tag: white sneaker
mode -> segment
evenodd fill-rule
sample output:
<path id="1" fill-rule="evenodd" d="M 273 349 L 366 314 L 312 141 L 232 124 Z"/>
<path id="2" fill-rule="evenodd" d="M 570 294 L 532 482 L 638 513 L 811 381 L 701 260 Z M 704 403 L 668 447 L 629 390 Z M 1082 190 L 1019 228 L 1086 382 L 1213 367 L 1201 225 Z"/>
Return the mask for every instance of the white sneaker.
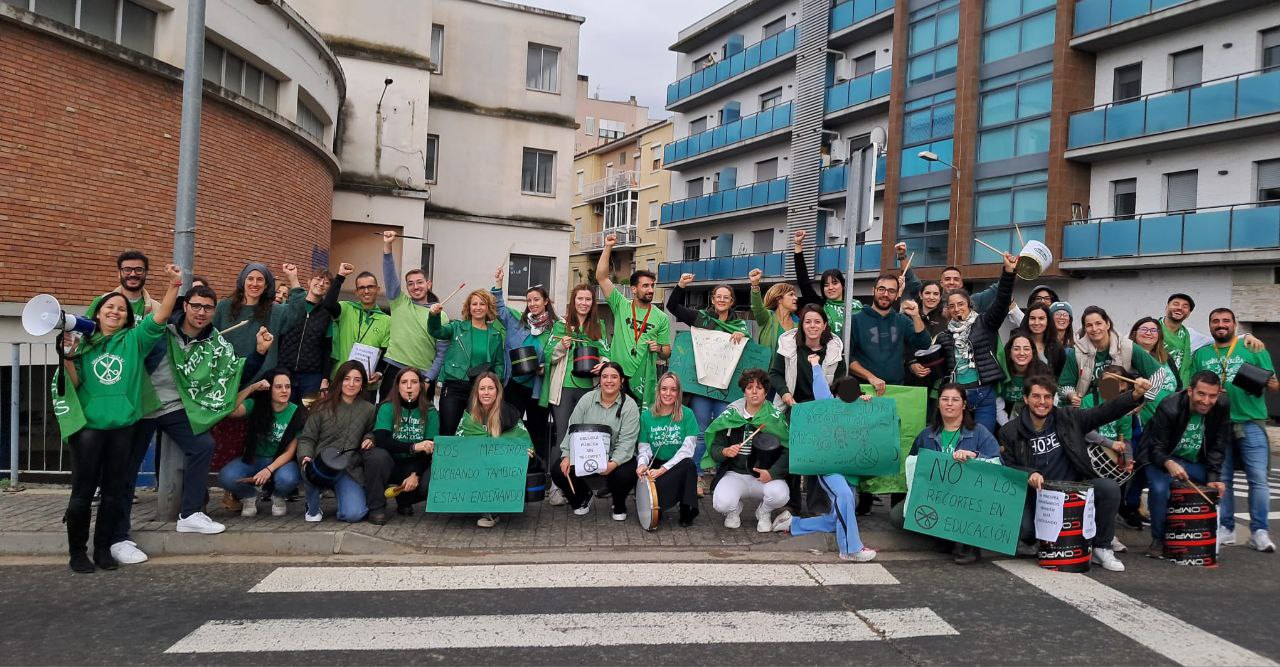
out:
<path id="1" fill-rule="evenodd" d="M 860 551 L 850 554 L 840 553 L 838 557 L 842 560 L 859 563 L 864 563 L 872 561 L 877 555 L 876 551 L 864 546 Z"/>
<path id="2" fill-rule="evenodd" d="M 773 521 L 771 528 L 773 532 L 789 532 L 793 516 L 789 511 L 784 509 L 778 515 Z"/>
<path id="3" fill-rule="evenodd" d="M 281 517 L 287 515 L 287 502 L 285 498 L 281 496 L 272 496 L 271 515 L 274 517 Z"/>
<path id="4" fill-rule="evenodd" d="M 591 503 L 590 498 L 583 506 L 579 507 L 573 509 L 573 513 L 578 516 L 584 516 L 590 513 L 591 507 Z"/>
<path id="5" fill-rule="evenodd" d="M 757 532 L 762 533 L 772 532 L 773 524 L 772 515 L 772 511 L 766 510 L 762 506 L 756 510 L 757 526 Z"/>
<path id="6" fill-rule="evenodd" d="M 179 518 L 176 527 L 177 532 L 184 533 L 218 534 L 224 531 L 225 527 L 223 524 L 215 522 L 202 512 L 196 512 L 185 518 Z"/>
<path id="7" fill-rule="evenodd" d="M 136 547 L 136 543 L 126 540 L 111 545 L 110 550 L 111 556 L 117 561 L 122 564 L 138 564 L 148 561 L 148 556 Z"/>
<path id="8" fill-rule="evenodd" d="M 1127 552 L 1127 548 L 1117 537 L 1113 537 L 1111 544 L 1111 550 L 1116 553 L 1123 553 Z"/>
<path id="9" fill-rule="evenodd" d="M 1119 572 L 1125 571 L 1125 567 L 1123 563 L 1116 558 L 1112 549 L 1102 548 L 1093 548 L 1092 561 L 1098 564 L 1108 571 Z"/>
<path id="10" fill-rule="evenodd" d="M 304 514 L 304 520 L 307 522 L 320 522 L 323 518 L 323 514 L 321 510 L 317 509 L 317 510 L 314 514 L 309 512 L 309 511 Z"/>
<path id="11" fill-rule="evenodd" d="M 1235 529 L 1219 525 L 1217 536 L 1218 544 L 1220 546 L 1236 545 L 1236 538 Z"/>
<path id="12" fill-rule="evenodd" d="M 564 495 L 563 491 L 557 487 L 553 486 L 548 494 L 547 500 L 549 505 L 554 506 L 562 506 L 568 504 L 568 500 Z"/>
<path id="13" fill-rule="evenodd" d="M 1262 529 L 1253 531 L 1248 545 L 1259 552 L 1274 553 L 1276 549 L 1274 543 L 1269 536 L 1268 530 Z"/>
<path id="14" fill-rule="evenodd" d="M 740 528 L 741 524 L 741 520 L 740 516 L 741 512 L 741 505 L 725 515 L 724 524 L 724 528 L 735 529 Z"/>
<path id="15" fill-rule="evenodd" d="M 493 528 L 498 523 L 499 519 L 498 515 L 486 514 L 477 519 L 477 526 L 483 528 Z"/>
<path id="16" fill-rule="evenodd" d="M 243 504 L 241 510 L 241 517 L 248 518 L 255 517 L 257 514 L 257 507 L 256 498 L 251 497 L 243 500 Z"/>
<path id="17" fill-rule="evenodd" d="M 611 518 L 615 521 L 624 521 L 628 518 L 626 512 L 620 513 L 615 512 L 611 514 Z"/>

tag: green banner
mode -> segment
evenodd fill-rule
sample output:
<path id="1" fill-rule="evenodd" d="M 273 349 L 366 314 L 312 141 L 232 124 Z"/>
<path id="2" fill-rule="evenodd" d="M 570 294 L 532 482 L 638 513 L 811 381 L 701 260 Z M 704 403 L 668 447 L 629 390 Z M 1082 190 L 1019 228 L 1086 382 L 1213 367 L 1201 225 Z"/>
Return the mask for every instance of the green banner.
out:
<path id="1" fill-rule="evenodd" d="M 958 463 L 949 455 L 931 450 L 921 450 L 918 454 L 913 482 L 904 513 L 905 528 L 928 535 L 1011 555 L 1016 552 L 1027 490 L 1028 473 L 1016 469 L 975 460 Z"/>
<path id="2" fill-rule="evenodd" d="M 897 404 L 899 420 L 900 446 L 899 470 L 887 475 L 863 480 L 860 487 L 863 491 L 876 494 L 895 493 L 905 493 L 907 489 L 903 466 L 916 436 L 925 428 L 926 422 L 927 388 L 887 385 L 884 397 L 891 399 Z M 873 393 L 872 386 L 863 384 L 861 388 L 864 393 Z"/>
<path id="3" fill-rule="evenodd" d="M 527 441 L 509 438 L 445 436 L 436 438 L 431 467 L 426 513 L 523 513 L 527 468 L 529 461 L 529 445 Z"/>
<path id="4" fill-rule="evenodd" d="M 748 340 L 737 367 L 727 389 L 723 390 L 706 387 L 698 383 L 691 336 L 688 331 L 683 331 L 675 335 L 672 347 L 672 353 L 668 363 L 669 370 L 680 378 L 682 389 L 685 394 L 695 394 L 726 402 L 732 402 L 742 397 L 743 393 L 737 384 L 743 370 L 752 368 L 769 369 L 773 353 L 770 349 Z"/>
<path id="5" fill-rule="evenodd" d="M 788 465 L 791 473 L 801 474 L 889 475 L 902 468 L 897 408 L 895 401 L 877 398 L 870 401 L 856 400 L 848 404 L 838 398 L 801 403 L 792 408 L 790 418 L 790 444 Z"/>

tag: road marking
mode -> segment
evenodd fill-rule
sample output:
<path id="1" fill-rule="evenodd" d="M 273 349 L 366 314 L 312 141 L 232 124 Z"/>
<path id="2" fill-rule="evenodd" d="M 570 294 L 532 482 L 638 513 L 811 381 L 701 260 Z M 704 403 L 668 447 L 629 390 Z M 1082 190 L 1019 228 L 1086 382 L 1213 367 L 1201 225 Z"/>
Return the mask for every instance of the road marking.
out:
<path id="1" fill-rule="evenodd" d="M 860 614 L 847 611 L 778 613 L 753 611 L 499 615 L 424 617 L 232 620 L 209 621 L 167 649 L 166 653 L 290 652 L 356 650 L 427 650 L 502 647 L 565 647 L 682 644 L 853 642 L 959 634 L 929 608 L 866 610 Z"/>
<path id="2" fill-rule="evenodd" d="M 1277 665 L 1273 661 L 1185 622 L 1081 574 L 1066 574 L 1046 570 L 1031 562 L 1000 560 L 997 565 L 1034 586 L 1131 639 L 1181 665 Z"/>
<path id="3" fill-rule="evenodd" d="M 1244 512 L 1242 513 L 1235 513 L 1234 515 L 1237 521 L 1247 521 L 1251 518 L 1249 512 Z M 1268 520 L 1280 520 L 1280 512 L 1268 512 Z"/>
<path id="4" fill-rule="evenodd" d="M 441 590 L 576 588 L 595 588 L 658 584 L 668 586 L 787 586 L 892 585 L 900 583 L 880 564 L 810 564 L 802 565 L 602 563 L 582 565 L 414 566 L 400 567 L 278 567 L 251 589 L 252 593 L 350 592 Z M 766 566 L 769 576 L 760 576 Z"/>

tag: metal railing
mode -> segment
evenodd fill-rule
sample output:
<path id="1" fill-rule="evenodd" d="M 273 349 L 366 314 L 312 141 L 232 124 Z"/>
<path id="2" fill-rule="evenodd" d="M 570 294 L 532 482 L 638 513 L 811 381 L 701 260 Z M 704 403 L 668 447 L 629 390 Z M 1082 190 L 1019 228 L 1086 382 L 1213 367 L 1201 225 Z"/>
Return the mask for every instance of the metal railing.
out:
<path id="1" fill-rule="evenodd" d="M 1133 99 L 1108 103 L 1070 114 L 1068 149 L 1077 148 L 1270 113 L 1280 112 L 1280 67 L 1248 72 L 1204 82 L 1192 87 L 1156 92 Z"/>
<path id="2" fill-rule="evenodd" d="M 638 171 L 631 170 L 612 174 L 603 178 L 584 185 L 582 195 L 584 200 L 590 200 L 605 196 L 610 193 L 639 188 L 639 179 L 640 175 Z"/>
<path id="3" fill-rule="evenodd" d="M 702 68 L 668 85 L 665 103 L 669 106 L 690 97 L 718 84 L 755 69 L 793 51 L 796 46 L 798 31 L 794 26 L 778 34 L 771 36 L 747 47 L 741 51 L 718 62 Z"/>
<path id="4" fill-rule="evenodd" d="M 633 298 L 633 288 L 626 282 L 628 277 L 621 277 L 621 282 L 615 280 L 615 289 L 621 293 L 628 300 Z M 607 300 L 601 288 L 597 285 L 595 288 L 595 294 L 597 301 L 602 302 Z"/>
<path id="5" fill-rule="evenodd" d="M 1073 35 L 1077 36 L 1185 3 L 1191 0 L 1078 0 L 1075 5 Z"/>
<path id="6" fill-rule="evenodd" d="M 6 392 L 8 399 L 5 404 L 7 428 L 1 436 L 6 454 L 0 458 L 1 471 L 9 475 L 11 487 L 18 487 L 21 473 L 66 474 L 70 472 L 70 457 L 61 438 L 59 427 L 53 409 L 50 387 L 57 364 L 57 352 L 54 343 L 8 343 L 8 358 Z"/>
<path id="7" fill-rule="evenodd" d="M 1138 214 L 1130 217 L 1108 217 L 1073 221 L 1063 228 L 1063 260 L 1074 260 L 1252 250 L 1280 249 L 1280 200 L 1196 209 Z"/>
<path id="8" fill-rule="evenodd" d="M 889 96 L 892 73 L 890 65 L 849 80 L 837 83 L 827 89 L 826 93 L 825 112 L 829 114 L 879 98 Z"/>
<path id="9" fill-rule="evenodd" d="M 691 273 L 696 281 L 722 281 L 745 280 L 752 269 L 761 269 L 764 278 L 779 278 L 784 276 L 791 254 L 790 250 L 773 252 L 750 253 L 703 259 L 660 263 L 658 269 L 658 284 L 668 284 L 677 282 L 683 273 Z M 832 268 L 845 270 L 848 249 L 843 245 L 829 245 L 817 247 L 815 270 L 819 272 Z M 855 271 L 879 271 L 881 244 L 876 242 L 859 245 Z"/>
<path id="10" fill-rule="evenodd" d="M 834 33 L 854 25 L 883 12 L 892 11 L 894 7 L 894 0 L 844 0 L 835 4 L 830 11 L 829 32 Z"/>
<path id="11" fill-rule="evenodd" d="M 847 175 L 848 163 L 843 163 L 822 168 L 820 176 L 820 194 L 830 194 L 845 191 L 847 187 Z M 877 157 L 874 184 L 879 185 L 885 184 L 886 157 L 882 155 Z"/>
<path id="12" fill-rule="evenodd" d="M 664 147 L 664 165 L 668 165 L 724 147 L 746 142 L 791 125 L 793 103 L 789 101 L 765 110 L 677 140 L 669 143 Z"/>
<path id="13" fill-rule="evenodd" d="M 681 222 L 692 219 L 746 210 L 774 204 L 785 203 L 788 195 L 788 177 L 784 176 L 771 180 L 749 184 L 700 196 L 669 202 L 661 206 L 660 220 L 662 224 Z"/>
<path id="14" fill-rule="evenodd" d="M 611 234 L 617 234 L 616 247 L 632 246 L 638 243 L 638 231 L 636 227 L 618 227 L 584 235 L 577 240 L 581 250 L 596 250 L 604 248 L 604 239 Z"/>

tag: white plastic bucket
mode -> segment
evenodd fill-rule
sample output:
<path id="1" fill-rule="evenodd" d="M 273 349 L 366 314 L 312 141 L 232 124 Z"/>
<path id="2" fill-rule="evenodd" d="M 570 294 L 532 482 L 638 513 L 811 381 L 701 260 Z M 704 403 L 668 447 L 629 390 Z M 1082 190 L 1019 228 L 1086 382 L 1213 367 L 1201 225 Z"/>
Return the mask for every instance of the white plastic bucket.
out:
<path id="1" fill-rule="evenodd" d="M 1047 246 L 1037 240 L 1031 240 L 1026 243 L 1019 256 L 1015 271 L 1018 276 L 1025 280 L 1033 280 L 1037 278 L 1052 265 L 1053 255 Z"/>

